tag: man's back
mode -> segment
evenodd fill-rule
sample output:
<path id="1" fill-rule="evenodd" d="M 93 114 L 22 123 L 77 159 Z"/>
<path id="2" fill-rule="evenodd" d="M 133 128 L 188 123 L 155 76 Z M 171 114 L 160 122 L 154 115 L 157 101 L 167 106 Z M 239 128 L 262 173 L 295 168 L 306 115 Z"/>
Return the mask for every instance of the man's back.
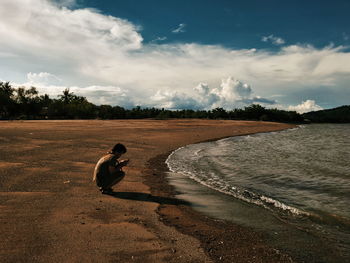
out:
<path id="1" fill-rule="evenodd" d="M 109 166 L 115 166 L 117 162 L 117 157 L 113 154 L 108 154 L 100 158 L 95 167 L 93 179 L 93 181 L 99 181 L 104 179 L 102 178 L 107 178 L 110 174 L 109 170 Z"/>

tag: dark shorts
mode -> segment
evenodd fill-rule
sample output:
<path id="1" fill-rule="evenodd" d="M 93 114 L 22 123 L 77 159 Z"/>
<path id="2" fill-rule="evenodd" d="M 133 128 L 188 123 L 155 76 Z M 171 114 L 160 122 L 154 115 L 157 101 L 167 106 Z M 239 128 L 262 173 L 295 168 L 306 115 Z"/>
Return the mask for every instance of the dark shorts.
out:
<path id="1" fill-rule="evenodd" d="M 112 174 L 108 174 L 108 176 L 97 176 L 96 179 L 96 183 L 98 187 L 103 187 L 101 188 L 108 187 L 112 184 L 112 183 L 116 181 L 116 179 L 120 178 L 120 179 L 125 176 L 125 173 L 123 171 L 119 171 L 115 173 L 111 175 Z"/>

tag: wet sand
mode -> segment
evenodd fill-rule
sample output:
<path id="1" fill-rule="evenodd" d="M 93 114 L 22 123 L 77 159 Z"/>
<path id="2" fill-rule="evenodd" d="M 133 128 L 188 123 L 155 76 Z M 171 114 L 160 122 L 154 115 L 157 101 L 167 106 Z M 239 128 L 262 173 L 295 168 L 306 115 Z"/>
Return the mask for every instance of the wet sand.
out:
<path id="1" fill-rule="evenodd" d="M 212 219 L 192 210 L 189 203 L 174 198 L 174 189 L 166 183 L 165 174 L 166 168 L 164 161 L 171 151 L 187 144 L 216 139 L 230 136 L 279 130 L 293 127 L 285 124 L 262 122 L 205 120 L 120 120 L 110 121 L 90 120 L 84 121 L 28 121 L 0 122 L 0 262 L 290 262 L 292 258 L 268 246 L 261 235 L 249 229 L 226 222 Z M 114 189 L 114 195 L 101 195 L 92 181 L 92 174 L 96 161 L 117 142 L 123 143 L 129 148 L 125 158 L 132 160 L 126 170 L 127 177 Z"/>

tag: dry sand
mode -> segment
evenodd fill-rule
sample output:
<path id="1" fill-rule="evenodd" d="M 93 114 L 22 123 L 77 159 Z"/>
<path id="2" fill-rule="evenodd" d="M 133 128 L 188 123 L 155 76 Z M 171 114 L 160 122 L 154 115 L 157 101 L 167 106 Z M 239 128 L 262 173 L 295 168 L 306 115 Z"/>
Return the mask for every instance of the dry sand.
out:
<path id="1" fill-rule="evenodd" d="M 172 189 L 164 179 L 165 166 L 163 162 L 170 151 L 187 144 L 242 134 L 279 130 L 292 127 L 292 125 L 263 122 L 204 120 L 124 120 L 104 121 L 96 120 L 78 121 L 26 121 L 0 122 L 0 262 L 178 262 L 289 262 L 290 258 L 267 246 L 258 234 L 248 229 L 225 222 L 213 220 L 194 211 L 185 203 L 172 197 Z M 117 142 L 123 143 L 129 148 L 125 158 L 130 158 L 131 162 L 125 170 L 127 175 L 123 181 L 113 189 L 117 192 L 113 196 L 101 194 L 92 181 L 92 174 L 96 160 Z"/>

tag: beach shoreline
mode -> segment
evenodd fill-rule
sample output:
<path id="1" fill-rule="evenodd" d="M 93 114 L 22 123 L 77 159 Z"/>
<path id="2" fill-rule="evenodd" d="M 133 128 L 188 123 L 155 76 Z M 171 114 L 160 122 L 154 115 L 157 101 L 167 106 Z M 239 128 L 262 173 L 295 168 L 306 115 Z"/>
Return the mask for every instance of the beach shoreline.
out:
<path id="1" fill-rule="evenodd" d="M 239 225 L 226 220 L 216 219 L 194 210 L 189 204 L 184 204 L 179 200 L 177 207 L 170 207 L 166 204 L 160 204 L 157 210 L 160 219 L 164 224 L 174 227 L 183 234 L 190 235 L 199 240 L 203 249 L 214 262 L 294 262 L 291 256 L 272 247 L 267 244 L 262 234 L 248 227 Z M 150 188 L 152 194 L 165 196 L 171 198 L 176 198 L 176 191 L 174 186 L 167 182 L 167 173 L 170 172 L 166 162 L 167 158 L 175 149 L 167 153 L 161 154 L 153 158 L 148 161 L 148 169 L 145 182 Z M 215 141 L 229 137 L 221 137 L 198 142 L 198 143 Z M 243 136 L 255 134 L 256 133 L 241 134 L 235 136 Z"/>
<path id="2" fill-rule="evenodd" d="M 148 184 L 152 190 L 165 189 L 162 194 L 190 203 L 190 205 L 179 205 L 180 211 L 175 214 L 164 206 L 160 206 L 157 211 L 160 217 L 166 224 L 175 226 L 180 232 L 193 236 L 201 241 L 201 245 L 210 258 L 217 262 L 234 262 L 238 258 L 243 262 L 251 262 L 255 260 L 266 262 L 345 262 L 348 258 L 348 249 L 345 245 L 348 239 L 342 236 L 342 232 L 331 237 L 329 232 L 323 235 L 322 227 L 316 228 L 316 222 L 312 222 L 308 217 L 310 215 L 305 212 L 305 217 L 300 217 L 288 212 L 289 216 L 272 213 L 270 209 L 232 197 L 229 193 L 219 191 L 193 178 L 198 170 L 201 176 L 203 172 L 208 176 L 217 173 L 215 163 L 220 157 L 224 159 L 227 155 L 226 149 L 236 149 L 232 154 L 239 152 L 239 147 L 232 145 L 218 151 L 215 147 L 221 147 L 221 142 L 247 140 L 252 137 L 276 138 L 266 142 L 269 146 L 274 139 L 277 145 L 283 145 L 277 136 L 285 136 L 304 131 L 304 129 L 292 128 L 282 130 L 278 132 L 266 132 L 234 136 L 210 140 L 191 145 L 182 146 L 166 154 L 160 155 L 150 161 L 149 167 L 157 167 L 158 176 L 151 176 Z M 216 169 L 210 169 L 198 168 L 198 164 L 193 164 L 189 161 L 197 155 L 201 156 Z M 264 254 L 254 255 L 250 252 L 257 244 L 262 245 Z M 268 151 L 262 146 L 265 151 L 255 155 L 256 158 Z M 209 159 L 208 154 L 213 152 L 215 158 Z M 163 182 L 167 182 L 170 187 L 161 186 Z M 192 222 L 194 227 L 189 227 L 187 221 Z M 301 141 L 305 143 L 307 136 L 303 136 Z M 252 246 L 248 250 L 242 253 L 248 246 Z M 197 166 L 191 171 L 191 165 Z M 310 129 L 314 126 L 308 126 L 305 130 Z M 254 236 L 248 243 L 244 242 Z M 264 163 L 272 163 L 266 159 Z M 238 239 L 231 238 L 234 234 Z M 239 246 L 236 240 L 240 240 Z M 152 188 L 152 184 L 157 186 Z"/>
<path id="3" fill-rule="evenodd" d="M 281 254 L 264 243 L 262 239 L 254 231 L 222 221 L 216 221 L 193 210 L 187 203 L 175 198 L 173 190 L 163 177 L 167 168 L 164 161 L 171 151 L 185 145 L 232 136 L 281 130 L 294 127 L 289 124 L 246 121 L 180 119 L 182 120 L 103 120 L 21 121 L 0 122 L 0 171 L 2 175 L 0 182 L 0 233 L 3 238 L 0 242 L 0 262 L 177 262 L 233 262 L 281 262 L 290 262 L 289 257 Z M 132 160 L 125 170 L 127 175 L 123 181 L 115 187 L 113 195 L 102 195 L 92 181 L 92 172 L 97 160 L 117 142 L 123 143 L 129 148 L 125 157 Z"/>

